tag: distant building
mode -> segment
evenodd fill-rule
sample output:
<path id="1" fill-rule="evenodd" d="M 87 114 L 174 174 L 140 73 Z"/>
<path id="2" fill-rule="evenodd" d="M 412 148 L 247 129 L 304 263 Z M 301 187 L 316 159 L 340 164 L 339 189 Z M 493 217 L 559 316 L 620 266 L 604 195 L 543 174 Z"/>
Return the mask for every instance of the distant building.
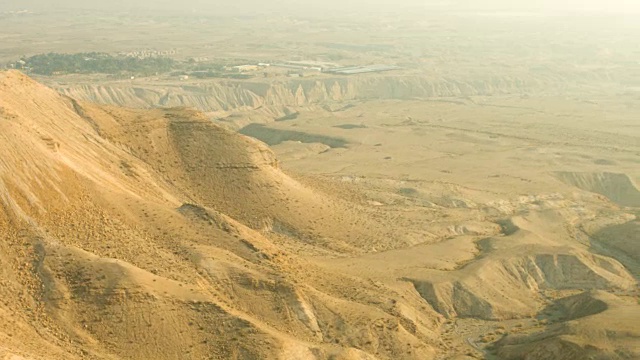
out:
<path id="1" fill-rule="evenodd" d="M 321 61 L 314 61 L 309 60 L 305 61 L 287 61 L 286 64 L 293 66 L 301 67 L 315 70 L 318 69 L 332 68 L 339 67 L 339 65 L 334 63 L 327 62 Z"/>
<path id="2" fill-rule="evenodd" d="M 400 67 L 393 65 L 368 65 L 366 66 L 360 66 L 344 67 L 328 69 L 325 69 L 324 72 L 329 73 L 348 75 L 367 73 L 388 71 L 401 69 Z"/>
<path id="3" fill-rule="evenodd" d="M 254 71 L 258 70 L 258 65 L 240 65 L 232 67 L 233 71 L 238 72 L 245 72 Z"/>
<path id="4" fill-rule="evenodd" d="M 189 79 L 189 76 L 187 75 L 180 75 L 179 78 L 179 80 L 184 81 Z"/>

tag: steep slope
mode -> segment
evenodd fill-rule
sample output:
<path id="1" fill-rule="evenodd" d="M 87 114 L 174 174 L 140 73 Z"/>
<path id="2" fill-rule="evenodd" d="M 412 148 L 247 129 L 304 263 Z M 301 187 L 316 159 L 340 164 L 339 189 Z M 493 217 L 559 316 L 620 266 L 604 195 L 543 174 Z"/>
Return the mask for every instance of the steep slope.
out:
<path id="1" fill-rule="evenodd" d="M 439 312 L 448 317 L 471 317 L 492 320 L 498 320 L 529 317 L 535 315 L 543 301 L 540 292 L 547 290 L 577 290 L 586 288 L 632 290 L 637 286 L 637 282 L 625 267 L 614 259 L 592 254 L 583 246 L 577 244 L 563 226 L 562 218 L 554 212 L 544 211 L 511 218 L 506 236 L 488 238 L 478 242 L 482 252 L 478 259 L 452 272 L 432 270 L 417 271 L 405 278 L 413 283 L 419 293 Z"/>
<path id="2" fill-rule="evenodd" d="M 595 359 L 634 359 L 640 357 L 640 346 L 637 339 L 640 335 L 637 329 L 637 324 L 640 319 L 640 314 L 637 310 L 637 305 L 630 301 L 622 300 L 612 295 L 602 292 L 589 292 L 559 300 L 554 306 L 564 311 L 568 315 L 563 321 L 550 325 L 542 331 L 527 335 L 508 335 L 495 344 L 498 356 L 503 359 L 518 359 L 533 360 L 552 359 L 573 360 L 594 358 Z"/>
<path id="3" fill-rule="evenodd" d="M 383 244 L 376 244 L 376 239 L 382 238 L 391 239 L 392 230 L 379 223 L 361 215 L 366 211 L 355 204 L 328 197 L 324 194 L 306 186 L 281 172 L 274 154 L 262 143 L 215 126 L 199 113 L 183 109 L 149 112 L 116 108 L 102 108 L 90 105 L 75 105 L 85 118 L 97 125 L 103 137 L 126 147 L 132 155 L 149 165 L 168 183 L 184 192 L 183 196 L 191 202 L 217 209 L 254 229 L 284 234 L 309 242 L 342 250 L 358 251 L 376 246 L 390 247 L 406 245 L 409 240 L 397 236 Z"/>
<path id="4" fill-rule="evenodd" d="M 277 246 L 272 240 L 283 237 L 333 252 L 360 253 L 389 236 L 384 224 L 374 221 L 356 205 L 315 190 L 281 172 L 271 151 L 262 144 L 214 126 L 197 113 L 181 109 L 142 111 L 107 108 L 79 103 L 39 84 L 17 72 L 0 73 L 0 283 L 0 356 L 34 359 L 196 359 L 312 358 L 368 359 L 431 359 L 437 342 L 438 317 L 432 312 L 410 312 L 425 305 L 419 297 L 402 297 L 396 290 L 318 267 Z M 390 247 L 404 245 L 403 239 L 388 242 Z"/>
<path id="5" fill-rule="evenodd" d="M 614 202 L 622 206 L 635 207 L 640 207 L 640 191 L 630 178 L 626 174 L 608 173 L 587 173 L 565 172 L 559 172 L 555 174 L 561 181 L 584 190 L 597 193 L 605 196 Z"/>

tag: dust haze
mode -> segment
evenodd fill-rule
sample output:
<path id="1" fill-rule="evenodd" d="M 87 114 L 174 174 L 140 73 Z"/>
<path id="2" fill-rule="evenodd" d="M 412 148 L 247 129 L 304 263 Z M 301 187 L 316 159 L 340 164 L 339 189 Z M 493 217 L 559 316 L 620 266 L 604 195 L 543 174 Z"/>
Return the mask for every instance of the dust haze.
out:
<path id="1" fill-rule="evenodd" d="M 52 9 L 88 9 L 114 11 L 144 10 L 149 12 L 170 11 L 185 13 L 189 12 L 231 15 L 240 15 L 248 13 L 261 14 L 272 12 L 290 14 L 299 11 L 321 11 L 313 15 L 330 16 L 346 10 L 362 13 L 375 12 L 382 13 L 390 11 L 406 9 L 431 11 L 435 10 L 446 11 L 488 11 L 554 13 L 586 13 L 591 12 L 628 14 L 637 14 L 640 10 L 640 5 L 635 0 L 614 0 L 610 1 L 598 0 L 572 0 L 554 1 L 550 0 L 528 1 L 485 0 L 481 1 L 461 0 L 431 0 L 427 1 L 409 0 L 394 1 L 384 0 L 308 1 L 278 0 L 270 1 L 243 0 L 231 2 L 214 2 L 202 0 L 188 0 L 179 2 L 164 0 L 142 0 L 134 2 L 121 0 L 108 1 L 96 0 L 81 1 L 77 0 L 62 0 L 54 2 L 43 0 L 28 0 L 20 1 L 10 0 L 0 5 L 0 9 L 10 10 L 31 8 L 35 10 Z"/>
<path id="2" fill-rule="evenodd" d="M 636 1 L 388 1 L 135 1 L 8 0 L 0 6 L 0 359 L 22 360 L 59 359 L 222 359 L 459 360 L 640 359 L 640 127 L 640 7 Z"/>

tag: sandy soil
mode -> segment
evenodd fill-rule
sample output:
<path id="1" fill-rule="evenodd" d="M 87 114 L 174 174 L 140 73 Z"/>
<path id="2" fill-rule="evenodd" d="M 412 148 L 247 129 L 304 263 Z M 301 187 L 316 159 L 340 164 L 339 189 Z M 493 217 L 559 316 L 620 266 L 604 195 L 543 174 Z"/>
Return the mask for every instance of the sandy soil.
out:
<path id="1" fill-rule="evenodd" d="M 638 126 L 640 77 L 636 51 L 638 24 L 609 14 L 575 18 L 523 16 L 518 18 L 448 13 L 394 17 L 336 15 L 332 20 L 306 16 L 220 18 L 207 15 L 70 13 L 53 9 L 51 13 L 0 13 L 0 62 L 44 52 L 174 50 L 178 59 L 192 58 L 229 64 L 302 60 L 330 61 L 342 65 L 388 63 L 403 67 L 395 72 L 347 76 L 310 72 L 293 79 L 283 69 L 247 80 L 212 79 L 180 81 L 168 74 L 122 81 L 105 75 L 69 75 L 32 79 L 16 71 L 0 72 L 0 359 L 508 359 L 640 359 L 640 220 L 640 130 Z"/>
<path id="2" fill-rule="evenodd" d="M 259 141 L 217 126 L 204 115 L 193 110 L 136 110 L 79 102 L 53 91 L 16 72 L 4 72 L 0 80 L 2 159 L 0 170 L 2 249 L 1 355 L 33 359 L 202 358 L 273 358 L 410 359 L 472 357 L 515 359 L 527 353 L 528 359 L 637 356 L 637 300 L 638 262 L 635 212 L 638 136 L 633 130 L 634 111 L 620 111 L 614 126 L 602 122 L 580 101 L 531 98 L 473 99 L 468 103 L 405 101 L 360 101 L 341 111 L 302 111 L 294 120 L 268 123 L 252 130 Z M 559 122 L 532 109 L 542 103 L 555 105 L 554 114 L 572 113 L 571 121 Z M 591 331 L 594 322 L 607 324 L 608 330 Z M 625 100 L 602 99 L 612 108 Z M 337 138 L 340 145 L 322 143 Z"/>

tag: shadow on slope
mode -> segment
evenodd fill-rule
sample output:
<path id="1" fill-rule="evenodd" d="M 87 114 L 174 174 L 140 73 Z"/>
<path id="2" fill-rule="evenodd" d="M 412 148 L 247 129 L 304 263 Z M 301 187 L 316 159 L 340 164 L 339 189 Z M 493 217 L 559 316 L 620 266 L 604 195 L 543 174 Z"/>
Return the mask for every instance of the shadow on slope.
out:
<path id="1" fill-rule="evenodd" d="M 349 145 L 347 141 L 339 138 L 322 135 L 311 134 L 297 131 L 274 129 L 261 124 L 250 124 L 241 129 L 239 132 L 244 135 L 250 136 L 262 141 L 271 146 L 279 144 L 286 141 L 299 141 L 305 143 L 321 143 L 333 148 L 343 148 Z"/>
<path id="2" fill-rule="evenodd" d="M 614 259 L 590 253 L 573 242 L 571 236 L 563 226 L 562 218 L 553 212 L 546 211 L 540 213 L 532 212 L 525 217 L 519 216 L 501 222 L 505 236 L 488 238 L 480 242 L 483 253 L 473 261 L 452 272 L 430 270 L 417 271 L 406 279 L 412 283 L 418 292 L 437 311 L 447 317 L 476 317 L 489 320 L 496 320 L 534 316 L 540 303 L 539 292 L 545 289 L 558 289 L 562 290 L 592 288 L 630 290 L 638 284 L 624 266 Z"/>
<path id="3" fill-rule="evenodd" d="M 640 336 L 637 325 L 640 320 L 640 314 L 637 303 L 631 301 L 620 299 L 613 295 L 598 291 L 584 293 L 557 301 L 555 305 L 566 313 L 562 322 L 555 323 L 538 332 L 527 334 L 518 334 L 508 335 L 493 345 L 492 350 L 500 359 L 511 360 L 520 359 L 535 360 L 558 359 L 562 360 L 605 359 L 616 360 L 635 359 L 640 357 L 640 348 L 637 340 Z"/>
<path id="4" fill-rule="evenodd" d="M 597 193 L 605 196 L 614 202 L 622 206 L 633 207 L 640 207 L 640 192 L 628 175 L 624 174 L 606 172 L 602 173 L 559 172 L 555 172 L 556 177 L 568 185 L 574 186 L 587 191 Z"/>
<path id="5" fill-rule="evenodd" d="M 383 224 L 371 221 L 357 205 L 329 196 L 282 173 L 272 152 L 261 142 L 215 126 L 201 114 L 183 109 L 139 111 L 76 103 L 16 72 L 0 73 L 0 293 L 0 354 L 27 354 L 34 358 L 65 359 L 288 358 L 320 359 L 433 358 L 437 319 L 417 313 L 422 301 L 402 299 L 393 290 L 320 268 L 277 246 L 273 239 L 285 229 L 294 231 L 298 239 L 338 251 L 364 252 L 373 240 L 389 238 Z"/>

